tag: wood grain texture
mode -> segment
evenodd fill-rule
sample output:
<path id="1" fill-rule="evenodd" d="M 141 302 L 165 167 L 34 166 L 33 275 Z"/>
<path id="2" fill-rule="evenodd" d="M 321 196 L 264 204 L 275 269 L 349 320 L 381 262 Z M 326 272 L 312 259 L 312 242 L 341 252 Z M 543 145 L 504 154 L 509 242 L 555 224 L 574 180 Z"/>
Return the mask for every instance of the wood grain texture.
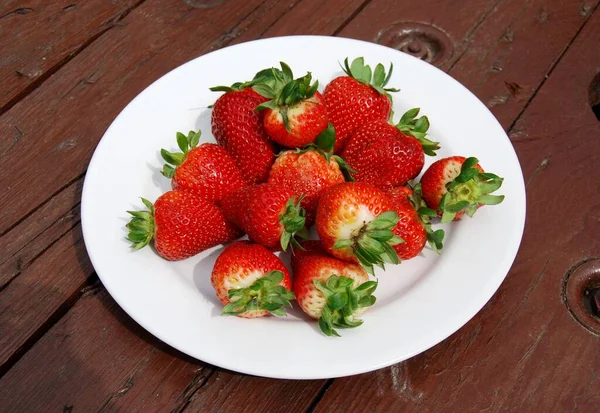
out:
<path id="1" fill-rule="evenodd" d="M 0 86 L 0 114 L 49 76 L 96 37 L 118 24 L 119 20 L 144 0 L 129 0 L 115 1 L 93 0 L 89 1 L 61 0 L 50 1 L 40 0 L 27 1 L 11 0 L 0 3 Z"/>
<path id="2" fill-rule="evenodd" d="M 67 186 L 17 226 L 0 238 L 0 291 L 6 288 L 7 284 L 25 270 L 30 264 L 47 250 L 50 246 L 71 229 L 80 221 L 80 212 L 79 208 L 83 179 L 81 178 Z"/>
<path id="3" fill-rule="evenodd" d="M 28 344 L 39 339 L 40 330 L 48 321 L 61 316 L 71 306 L 67 303 L 77 300 L 79 290 L 87 284 L 89 277 L 94 273 L 86 253 L 81 232 L 81 227 L 78 223 L 74 228 L 64 235 L 8 285 L 0 294 L 0 360 L 0 376 L 15 359 L 20 357 L 23 350 L 27 348 Z"/>
<path id="4" fill-rule="evenodd" d="M 600 405 L 597 370 L 600 366 L 599 339 L 577 324 L 569 315 L 560 295 L 563 278 L 571 266 L 589 257 L 600 256 L 599 220 L 600 194 L 596 177 L 600 160 L 600 126 L 587 103 L 587 87 L 598 70 L 600 51 L 592 45 L 600 43 L 600 15 L 595 13 L 516 124 L 511 137 L 522 163 L 527 183 L 528 212 L 525 236 L 515 264 L 496 295 L 476 317 L 450 338 L 432 349 L 408 361 L 371 374 L 336 380 L 315 410 L 325 412 L 355 410 L 425 412 L 481 411 L 496 412 L 546 411 L 551 412 L 578 411 L 584 412 Z M 571 129 L 568 138 L 563 134 Z"/>
<path id="5" fill-rule="evenodd" d="M 52 328 L 19 363 L 18 368 L 11 369 L 0 381 L 0 412 L 26 411 L 30 412 L 57 411 L 70 407 L 75 411 L 125 411 L 130 412 L 169 411 L 173 408 L 187 403 L 185 389 L 190 383 L 199 386 L 211 371 L 202 364 L 176 352 L 146 332 L 123 313 L 103 289 L 98 287 L 85 294 L 77 303 L 71 312 Z"/>
<path id="6" fill-rule="evenodd" d="M 6 188 L 5 195 L 0 201 L 0 234 L 4 232 L 63 186 L 84 172 L 94 149 L 105 130 L 123 107 L 144 88 L 163 74 L 192 58 L 224 45 L 237 35 L 238 31 L 258 20 L 264 22 L 265 14 L 274 19 L 278 18 L 277 6 L 263 0 L 244 2 L 227 2 L 217 8 L 205 9 L 192 8 L 180 1 L 164 2 L 155 0 L 145 2 L 129 14 L 118 26 L 107 32 L 78 55 L 66 66 L 0 118 L 0 160 L 9 161 L 12 169 L 21 171 L 18 175 L 0 174 L 0 187 Z"/>

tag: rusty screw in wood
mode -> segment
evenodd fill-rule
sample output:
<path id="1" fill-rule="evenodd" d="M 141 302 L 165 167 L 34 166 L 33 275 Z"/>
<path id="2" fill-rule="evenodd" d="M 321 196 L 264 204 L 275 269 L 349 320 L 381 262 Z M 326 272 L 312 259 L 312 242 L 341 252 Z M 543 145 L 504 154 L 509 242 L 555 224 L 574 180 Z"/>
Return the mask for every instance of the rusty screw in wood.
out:
<path id="1" fill-rule="evenodd" d="M 572 316 L 578 323 L 591 332 L 600 335 L 600 258 L 591 258 L 583 261 L 575 265 L 567 272 L 563 285 L 563 300 Z"/>

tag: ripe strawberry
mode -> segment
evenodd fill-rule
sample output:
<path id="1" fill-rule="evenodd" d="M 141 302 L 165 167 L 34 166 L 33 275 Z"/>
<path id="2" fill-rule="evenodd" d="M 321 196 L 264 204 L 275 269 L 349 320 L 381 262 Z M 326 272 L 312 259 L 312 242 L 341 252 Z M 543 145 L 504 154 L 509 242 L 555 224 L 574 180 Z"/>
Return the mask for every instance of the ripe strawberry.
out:
<path id="1" fill-rule="evenodd" d="M 267 100 L 245 84 L 236 84 L 231 87 L 220 86 L 211 88 L 212 91 L 226 91 L 214 104 L 211 119 L 212 132 L 218 144 L 226 149 L 231 155 L 246 181 L 251 185 L 266 181 L 269 171 L 275 156 L 275 150 L 273 144 L 266 135 L 263 128 L 263 114 L 255 111 L 256 107 Z"/>
<path id="2" fill-rule="evenodd" d="M 232 222 L 236 224 L 248 234 L 250 240 L 272 249 L 280 247 L 285 251 L 291 242 L 292 246 L 297 246 L 296 235 L 306 237 L 304 209 L 299 206 L 300 199 L 295 196 L 291 188 L 277 184 L 266 183 L 232 192 L 223 198 L 222 207 L 224 215 Z"/>
<path id="3" fill-rule="evenodd" d="M 391 114 L 392 102 L 389 93 L 398 91 L 398 89 L 386 88 L 393 71 L 393 64 L 391 64 L 387 76 L 382 64 L 378 64 L 373 73 L 370 67 L 365 65 L 363 57 L 358 57 L 349 66 L 347 57 L 343 69 L 347 76 L 337 77 L 328 84 L 324 91 L 324 95 L 327 108 L 328 119 L 334 125 L 337 135 L 337 139 L 335 147 L 335 153 L 340 153 L 344 148 L 346 141 L 355 130 L 364 123 L 377 120 L 387 120 Z"/>
<path id="4" fill-rule="evenodd" d="M 460 156 L 453 156 L 436 161 L 426 171 L 420 181 L 422 188 L 422 196 L 427 205 L 434 210 L 442 217 L 441 222 L 446 223 L 457 219 L 465 213 L 471 218 L 480 206 L 487 205 L 495 205 L 501 203 L 505 196 L 489 195 L 501 187 L 503 179 L 494 174 L 485 172 L 478 163 L 478 159 L 473 157 L 467 158 Z"/>
<path id="5" fill-rule="evenodd" d="M 303 196 L 301 206 L 306 210 L 306 221 L 307 227 L 312 225 L 315 219 L 318 201 L 322 191 L 331 186 L 345 181 L 342 170 L 346 163 L 340 157 L 333 156 L 316 146 L 310 146 L 302 150 L 291 150 L 283 152 L 278 156 L 270 171 L 268 182 L 280 184 L 290 188 L 297 197 Z M 325 146 L 334 146 L 331 140 L 332 129 L 328 127 L 320 136 L 329 141 Z"/>
<path id="6" fill-rule="evenodd" d="M 426 116 L 415 119 L 419 112 L 418 107 L 405 113 L 397 125 L 393 125 L 384 120 L 377 120 L 366 123 L 357 129 L 348 140 L 342 155 L 348 164 L 355 172 L 353 176 L 357 182 L 366 182 L 383 189 L 388 189 L 406 184 L 419 175 L 424 165 L 425 155 L 435 156 L 435 150 L 439 149 L 439 145 L 424 137 L 429 126 L 429 122 Z"/>
<path id="7" fill-rule="evenodd" d="M 219 208 L 192 192 L 183 190 L 173 190 L 161 195 L 153 204 L 142 197 L 143 204 L 147 207 L 148 211 L 128 211 L 133 217 L 127 225 L 129 231 L 128 240 L 132 242 L 135 249 L 140 249 L 149 244 L 153 238 L 157 253 L 168 260 L 180 260 L 190 257 L 219 244 L 231 241 L 241 236 L 239 230 L 226 220 Z"/>
<path id="8" fill-rule="evenodd" d="M 399 260 L 396 251 L 392 247 L 404 241 L 393 232 L 399 220 L 395 207 L 385 192 L 371 185 L 365 183 L 347 182 L 331 187 L 324 191 L 320 198 L 316 220 L 316 229 L 325 249 L 334 256 L 346 260 L 360 263 L 368 273 L 373 274 L 373 264 L 383 268 L 385 262 L 397 264 Z"/>
<path id="9" fill-rule="evenodd" d="M 227 151 L 219 145 L 206 143 L 198 146 L 201 132 L 190 131 L 187 136 L 179 132 L 177 134 L 177 143 L 182 152 L 174 153 L 161 149 L 162 158 L 168 163 L 163 166 L 162 174 L 171 180 L 172 189 L 185 189 L 193 192 L 210 202 L 220 201 L 225 194 L 246 187 L 247 185 L 234 161 Z"/>
<path id="10" fill-rule="evenodd" d="M 238 241 L 227 246 L 216 260 L 211 277 L 211 282 L 218 298 L 224 306 L 222 315 L 235 315 L 246 318 L 254 318 L 272 314 L 280 316 L 287 315 L 283 306 L 291 306 L 290 300 L 295 299 L 291 290 L 291 282 L 288 270 L 280 259 L 263 246 L 245 241 Z"/>
<path id="11" fill-rule="evenodd" d="M 263 124 L 267 135 L 277 143 L 290 148 L 301 147 L 313 142 L 316 138 L 327 126 L 326 106 L 322 95 L 317 91 L 318 81 L 311 85 L 312 77 L 310 73 L 301 78 L 294 80 L 292 71 L 286 63 L 281 62 L 282 70 L 273 69 L 268 79 L 262 78 L 252 87 L 259 93 L 270 100 L 259 105 L 258 109 L 265 109 Z"/>
<path id="12" fill-rule="evenodd" d="M 299 304 L 303 311 L 311 317 L 319 320 L 319 326 L 322 332 L 328 336 L 339 336 L 334 327 L 343 328 L 349 328 L 358 327 L 363 321 L 357 318 L 366 308 L 373 305 L 377 299 L 372 295 L 377 286 L 377 282 L 369 280 L 367 273 L 358 265 L 342 261 L 326 254 L 318 241 L 309 241 L 301 244 L 305 249 L 292 257 L 292 262 L 294 278 L 294 293 Z"/>
<path id="13" fill-rule="evenodd" d="M 414 190 L 408 187 L 399 187 L 390 189 L 387 192 L 396 209 L 400 221 L 392 232 L 404 240 L 404 242 L 393 246 L 401 260 L 407 260 L 417 256 L 423 249 L 426 243 L 429 242 L 430 246 L 438 253 L 443 247 L 444 230 L 440 229 L 436 231 L 431 230 L 430 216 L 436 216 L 435 211 L 428 209 L 422 200 L 420 194 L 421 189 L 418 183 Z"/>

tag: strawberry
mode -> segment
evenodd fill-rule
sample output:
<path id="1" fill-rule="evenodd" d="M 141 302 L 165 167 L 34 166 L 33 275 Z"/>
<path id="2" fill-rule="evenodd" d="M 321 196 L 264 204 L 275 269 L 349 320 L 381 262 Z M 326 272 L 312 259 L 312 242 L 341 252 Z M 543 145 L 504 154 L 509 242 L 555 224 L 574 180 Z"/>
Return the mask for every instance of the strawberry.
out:
<path id="1" fill-rule="evenodd" d="M 264 127 L 267 135 L 277 143 L 290 148 L 301 147 L 313 142 L 316 138 L 327 126 L 326 106 L 322 95 L 317 91 L 318 81 L 311 85 L 312 77 L 310 73 L 301 78 L 294 80 L 292 71 L 286 63 L 281 62 L 282 70 L 272 69 L 271 75 L 256 82 L 253 88 L 263 96 L 270 100 L 259 105 L 258 110 L 264 109 Z"/>
<path id="2" fill-rule="evenodd" d="M 425 155 L 435 156 L 435 150 L 439 149 L 438 143 L 425 138 L 426 132 L 429 127 L 429 122 L 426 116 L 415 119 L 419 112 L 418 107 L 405 113 L 397 125 L 393 125 L 384 120 L 377 120 L 366 123 L 357 129 L 348 140 L 342 155 L 348 164 L 355 172 L 353 176 L 357 182 L 367 182 L 383 189 L 388 189 L 406 184 L 419 175 L 424 165 Z"/>
<path id="3" fill-rule="evenodd" d="M 337 134 L 337 139 L 335 147 L 335 153 L 340 153 L 344 147 L 346 141 L 354 131 L 364 123 L 377 120 L 387 120 L 391 114 L 392 102 L 389 93 L 398 91 L 398 89 L 386 88 L 393 71 L 393 64 L 391 64 L 387 76 L 382 64 L 378 64 L 373 73 L 370 67 L 364 64 L 364 59 L 360 56 L 349 65 L 346 57 L 343 69 L 347 76 L 336 77 L 325 87 L 324 96 L 327 108 L 328 119 L 333 124 Z"/>
<path id="4" fill-rule="evenodd" d="M 298 197 L 303 196 L 301 205 L 306 211 L 306 220 L 307 226 L 313 225 L 315 219 L 318 201 L 322 191 L 331 186 L 345 181 L 343 170 L 345 166 L 345 162 L 337 156 L 332 156 L 316 145 L 312 145 L 300 150 L 290 150 L 282 152 L 277 158 L 271 169 L 268 182 L 280 184 L 292 189 L 294 194 Z M 335 136 L 332 128 L 328 127 L 317 139 L 317 143 L 329 150 L 333 147 Z"/>
<path id="5" fill-rule="evenodd" d="M 435 211 L 428 209 L 422 200 L 420 194 L 421 189 L 418 183 L 414 190 L 408 187 L 398 187 L 390 189 L 387 192 L 396 209 L 400 221 L 392 232 L 404 240 L 404 242 L 393 246 L 400 259 L 407 260 L 417 256 L 423 249 L 426 243 L 429 242 L 430 246 L 438 253 L 443 247 L 444 230 L 440 229 L 436 231 L 431 230 L 430 216 L 436 216 Z"/>
<path id="6" fill-rule="evenodd" d="M 299 304 L 303 311 L 311 317 L 318 320 L 321 331 L 328 336 L 339 336 L 334 327 L 343 328 L 351 328 L 360 326 L 363 322 L 358 317 L 366 308 L 373 305 L 377 299 L 372 295 L 377 286 L 377 282 L 370 280 L 368 275 L 361 266 L 339 260 L 328 255 L 320 246 L 319 241 L 310 241 L 300 244 L 306 249 L 293 256 L 292 261 L 294 280 L 294 293 Z"/>
<path id="7" fill-rule="evenodd" d="M 216 260 L 211 277 L 211 282 L 218 298 L 225 306 L 222 311 L 222 315 L 235 315 L 245 318 L 252 318 L 264 316 L 270 313 L 279 316 L 287 315 L 283 306 L 291 306 L 290 300 L 294 298 L 291 288 L 291 282 L 288 270 L 280 259 L 263 246 L 245 241 L 238 241 L 227 246 Z"/>
<path id="8" fill-rule="evenodd" d="M 436 161 L 429 167 L 421 178 L 422 196 L 427 205 L 434 210 L 442 217 L 441 222 L 446 223 L 457 219 L 465 213 L 470 217 L 474 215 L 478 208 L 484 205 L 495 205 L 500 203 L 504 200 L 504 195 L 489 195 L 501 187 L 503 179 L 494 174 L 485 172 L 478 163 L 478 159 L 473 157 L 467 158 L 460 156 L 453 156 Z"/>
<path id="9" fill-rule="evenodd" d="M 275 150 L 273 144 L 268 138 L 263 128 L 263 114 L 255 111 L 256 107 L 267 100 L 245 84 L 238 84 L 227 87 L 219 86 L 211 88 L 212 91 L 226 91 L 223 95 L 219 97 L 213 106 L 211 121 L 212 132 L 218 144 L 226 149 L 231 155 L 246 181 L 251 185 L 266 181 L 269 171 L 275 156 Z"/>
<path id="10" fill-rule="evenodd" d="M 333 255 L 341 259 L 360 263 L 369 273 L 373 274 L 373 264 L 383 268 L 385 262 L 395 264 L 400 263 L 397 254 L 393 247 L 404 241 L 393 232 L 399 221 L 398 215 L 394 205 L 385 192 L 369 184 L 354 182 L 348 182 L 336 185 L 325 190 L 321 196 L 318 207 L 316 221 L 317 232 L 326 250 Z"/>
<path id="11" fill-rule="evenodd" d="M 227 193 L 246 187 L 247 185 L 233 159 L 225 149 L 218 145 L 207 143 L 198 146 L 201 132 L 190 131 L 187 136 L 179 132 L 177 134 L 177 143 L 182 152 L 174 153 L 161 149 L 162 158 L 168 163 L 163 166 L 162 174 L 171 180 L 172 189 L 183 189 L 195 192 L 200 196 L 210 202 L 219 201 Z"/>
<path id="12" fill-rule="evenodd" d="M 219 208 L 192 192 L 183 190 L 173 190 L 165 193 L 158 198 L 154 204 L 142 197 L 143 204 L 147 207 L 148 211 L 128 211 L 133 217 L 127 225 L 129 231 L 128 240 L 132 242 L 135 249 L 140 249 L 147 245 L 154 239 L 154 245 L 159 255 L 168 260 L 180 260 L 190 257 L 219 244 L 233 240 L 241 236 L 239 230 L 226 220 Z"/>
<path id="13" fill-rule="evenodd" d="M 223 200 L 222 205 L 223 211 L 226 217 L 245 231 L 251 241 L 261 244 L 271 249 L 281 248 L 285 251 L 290 243 L 294 246 L 298 245 L 294 235 L 306 236 L 304 209 L 299 206 L 300 199 L 295 196 L 291 188 L 279 184 L 265 183 L 230 193 Z"/>

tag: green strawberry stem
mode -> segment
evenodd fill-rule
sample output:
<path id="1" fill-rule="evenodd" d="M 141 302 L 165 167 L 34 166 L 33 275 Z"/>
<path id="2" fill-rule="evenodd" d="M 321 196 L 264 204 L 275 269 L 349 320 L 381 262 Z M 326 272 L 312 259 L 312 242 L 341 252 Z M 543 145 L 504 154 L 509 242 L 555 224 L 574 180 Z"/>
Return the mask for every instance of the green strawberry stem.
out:
<path id="1" fill-rule="evenodd" d="M 263 310 L 277 316 L 286 316 L 284 306 L 291 307 L 291 301 L 295 298 L 294 294 L 283 286 L 279 285 L 284 278 L 283 272 L 277 270 L 273 270 L 257 280 L 249 287 L 229 290 L 227 295 L 231 302 L 225 306 L 222 311 L 222 315 L 238 315 L 246 312 Z"/>
<path id="2" fill-rule="evenodd" d="M 393 246 L 403 242 L 403 239 L 395 235 L 392 231 L 400 220 L 395 210 L 382 213 L 373 220 L 365 224 L 349 239 L 341 239 L 336 241 L 333 247 L 335 249 L 350 248 L 359 262 L 368 273 L 374 275 L 374 265 L 375 265 L 385 270 L 385 263 L 398 264 L 400 260 Z"/>
<path id="3" fill-rule="evenodd" d="M 439 142 L 432 141 L 426 138 L 427 132 L 430 126 L 427 116 L 422 116 L 417 118 L 421 108 L 413 108 L 404 113 L 398 124 L 395 125 L 398 130 L 406 135 L 412 136 L 420 142 L 423 148 L 424 153 L 429 156 L 436 156 L 436 150 L 440 149 Z"/>
<path id="4" fill-rule="evenodd" d="M 290 127 L 288 115 L 288 108 L 300 102 L 313 96 L 316 92 L 318 88 L 318 80 L 311 85 L 312 77 L 310 72 L 298 79 L 293 79 L 293 73 L 290 67 L 283 62 L 280 62 L 282 69 L 271 68 L 270 73 L 268 70 L 258 73 L 253 82 L 253 89 L 258 93 L 269 100 L 259 105 L 256 110 L 270 109 L 274 110 L 279 109 L 283 120 L 284 125 L 287 131 L 290 132 Z"/>
<path id="5" fill-rule="evenodd" d="M 283 227 L 280 242 L 283 251 L 286 251 L 291 242 L 292 248 L 298 248 L 303 249 L 295 237 L 297 236 L 306 240 L 308 233 L 305 227 L 305 210 L 300 205 L 303 197 L 301 196 L 296 202 L 296 197 L 293 196 L 287 200 L 284 212 L 279 217 L 279 221 Z"/>
<path id="6" fill-rule="evenodd" d="M 446 232 L 443 229 L 433 230 L 431 223 L 431 218 L 437 216 L 437 212 L 430 208 L 428 208 L 425 202 L 422 198 L 422 191 L 421 184 L 417 183 L 415 186 L 408 185 L 412 190 L 412 194 L 409 199 L 425 226 L 428 244 L 435 252 L 439 254 L 443 248 L 443 240 Z"/>
<path id="7" fill-rule="evenodd" d="M 133 249 L 138 250 L 148 245 L 154 236 L 155 232 L 154 208 L 152 203 L 145 198 L 141 198 L 142 201 L 147 208 L 147 211 L 126 211 L 133 217 L 126 226 L 129 231 L 127 238 L 132 244 Z"/>
<path id="8" fill-rule="evenodd" d="M 199 129 L 197 132 L 189 131 L 187 136 L 180 132 L 177 132 L 176 137 L 178 146 L 182 152 L 176 153 L 170 152 L 165 149 L 161 149 L 161 157 L 168 163 L 163 166 L 163 170 L 161 172 L 166 178 L 171 179 L 174 175 L 176 167 L 182 164 L 185 160 L 190 149 L 197 147 L 201 136 L 201 132 Z"/>
<path id="9" fill-rule="evenodd" d="M 492 173 L 481 172 L 475 167 L 478 163 L 478 159 L 474 157 L 469 157 L 463 162 L 460 173 L 453 181 L 446 184 L 447 191 L 442 198 L 440 202 L 439 209 L 442 214 L 441 222 L 446 223 L 451 222 L 459 212 L 465 211 L 468 216 L 472 217 L 481 205 L 496 205 L 500 203 L 504 200 L 504 195 L 489 195 L 501 187 L 504 179 Z"/>
<path id="10" fill-rule="evenodd" d="M 390 63 L 390 67 L 387 76 L 384 66 L 380 63 L 377 64 L 374 71 L 372 71 L 371 67 L 364 64 L 364 57 L 358 57 L 349 64 L 347 57 L 344 61 L 344 66 L 342 66 L 343 71 L 349 76 L 361 83 L 370 86 L 379 92 L 380 94 L 385 95 L 391 100 L 393 100 L 389 92 L 398 92 L 400 89 L 386 87 L 391 77 L 393 70 L 393 63 Z"/>
<path id="11" fill-rule="evenodd" d="M 376 298 L 371 294 L 377 289 L 377 282 L 373 281 L 369 281 L 362 284 L 355 288 L 353 288 L 354 279 L 348 277 L 333 275 L 327 279 L 325 283 L 317 279 L 313 280 L 314 285 L 325 297 L 326 303 L 318 320 L 319 326 L 322 332 L 328 336 L 340 336 L 333 327 L 344 328 L 354 328 L 360 326 L 363 322 L 362 320 L 355 318 L 355 314 L 358 309 L 371 306 L 376 302 Z"/>
<path id="12" fill-rule="evenodd" d="M 332 158 L 337 162 L 346 181 L 351 182 L 355 181 L 352 175 L 357 172 L 351 168 L 342 157 L 333 154 L 335 144 L 336 136 L 334 127 L 332 123 L 328 123 L 327 128 L 322 131 L 315 139 L 314 143 L 309 144 L 302 148 L 296 149 L 296 153 L 303 153 L 309 150 L 315 150 L 327 160 L 328 164 Z"/>

